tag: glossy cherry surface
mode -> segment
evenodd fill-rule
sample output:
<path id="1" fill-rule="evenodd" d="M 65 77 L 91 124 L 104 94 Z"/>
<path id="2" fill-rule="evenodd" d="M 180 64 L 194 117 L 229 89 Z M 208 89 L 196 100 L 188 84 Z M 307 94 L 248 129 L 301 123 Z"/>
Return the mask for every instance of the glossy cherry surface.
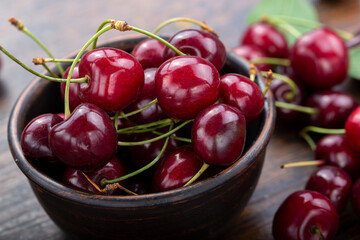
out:
<path id="1" fill-rule="evenodd" d="M 241 41 L 240 45 L 255 45 L 266 53 L 268 57 L 283 58 L 288 58 L 288 47 L 287 42 L 285 36 L 274 27 L 265 23 L 259 22 L 251 25 L 248 28 L 245 32 Z"/>
<path id="2" fill-rule="evenodd" d="M 321 240 L 320 236 L 315 233 L 314 229 L 316 228 L 320 231 L 324 238 L 326 240 L 334 239 L 339 223 L 339 217 L 336 209 L 330 200 L 324 194 L 309 190 L 306 190 L 293 193 L 285 199 L 275 214 L 273 222 L 272 232 L 275 240 L 309 240 Z"/>
<path id="3" fill-rule="evenodd" d="M 313 172 L 308 180 L 305 189 L 316 191 L 323 194 L 329 198 L 336 208 L 340 214 L 345 208 L 347 204 L 350 197 L 351 189 L 352 185 L 352 181 L 349 175 L 342 169 L 338 167 L 334 166 L 322 166 Z"/>
<path id="4" fill-rule="evenodd" d="M 354 150 L 349 144 L 344 135 L 327 135 L 320 139 L 317 143 L 315 151 L 315 159 L 321 159 L 326 161 L 326 164 L 336 166 L 344 170 L 354 179 L 358 178 L 360 175 L 360 152 Z"/>
<path id="5" fill-rule="evenodd" d="M 240 45 L 242 46 L 238 46 L 232 49 L 233 52 L 239 56 L 244 58 L 250 61 L 251 60 L 257 59 L 260 58 L 268 57 L 266 53 L 261 49 L 254 45 Z M 267 64 L 256 64 L 256 67 L 261 71 L 268 71 L 270 68 L 271 70 L 271 65 Z"/>
<path id="6" fill-rule="evenodd" d="M 323 90 L 325 91 L 316 92 L 309 96 L 306 102 L 306 106 L 312 107 L 317 109 L 317 114 L 307 114 L 308 125 L 311 125 L 326 128 L 344 128 L 345 123 L 348 117 L 358 105 L 358 103 L 356 99 L 350 95 L 344 92 L 329 90 Z"/>
<path id="7" fill-rule="evenodd" d="M 160 66 L 165 60 L 163 57 L 163 54 L 165 46 L 164 44 L 157 40 L 152 38 L 148 38 L 138 43 L 135 47 L 131 53 L 140 64 L 142 65 L 143 69 L 152 68 L 156 68 Z"/>
<path id="8" fill-rule="evenodd" d="M 179 188 L 186 184 L 200 169 L 202 165 L 201 161 L 196 155 L 192 148 L 188 146 L 186 146 L 177 149 L 166 157 L 161 163 L 157 169 L 154 175 L 152 185 L 154 192 L 160 192 L 174 189 Z"/>
<path id="9" fill-rule="evenodd" d="M 156 98 L 155 75 L 157 68 L 149 68 L 144 70 L 145 75 L 144 86 L 142 91 L 138 99 L 134 102 L 124 109 L 124 112 L 131 112 L 139 109 L 143 107 L 152 101 Z M 149 123 L 155 121 L 159 120 L 166 117 L 158 102 L 149 107 L 134 115 L 129 117 L 129 119 L 136 123 L 141 124 Z"/>
<path id="10" fill-rule="evenodd" d="M 188 55 L 197 56 L 207 60 L 213 64 L 219 72 L 225 64 L 226 56 L 226 50 L 224 44 L 214 35 L 208 32 L 192 29 L 186 29 L 176 33 L 169 41 L 170 43 L 182 52 Z M 175 52 L 169 48 L 166 47 L 164 50 L 164 59 L 169 59 L 173 57 L 177 56 Z"/>
<path id="11" fill-rule="evenodd" d="M 218 98 L 220 83 L 220 78 L 217 69 L 209 62 L 199 57 L 193 56 L 180 56 L 168 60 L 159 67 L 155 75 L 156 91 L 159 103 L 164 112 L 171 117 L 182 120 L 194 119 L 198 112 L 214 103 Z"/>
<path id="12" fill-rule="evenodd" d="M 309 87 L 315 89 L 323 89 L 332 87 L 343 82 L 347 75 L 349 63 L 347 49 L 342 39 L 334 32 L 327 28 L 323 27 L 309 32 L 301 36 L 295 43 L 292 49 L 291 60 L 291 65 L 296 76 Z"/>
<path id="13" fill-rule="evenodd" d="M 360 107 L 357 107 L 350 115 L 346 121 L 345 125 L 346 135 L 347 140 L 349 143 L 355 150 L 360 152 Z"/>
<path id="14" fill-rule="evenodd" d="M 141 65 L 135 59 L 133 56 L 121 50 L 112 48 L 100 48 L 90 51 L 82 56 L 79 65 L 79 76 L 84 78 L 87 74 L 90 78 L 89 83 L 81 83 L 79 89 L 79 96 L 82 102 L 87 102 L 95 104 L 107 112 L 113 112 L 121 110 L 137 99 L 140 94 L 144 84 L 144 72 Z"/>
<path id="15" fill-rule="evenodd" d="M 49 143 L 49 133 L 52 127 L 64 120 L 56 114 L 52 114 L 44 114 L 40 115 L 29 122 L 25 128 L 22 133 L 21 140 L 21 144 L 22 150 L 25 156 L 31 159 L 35 159 L 42 160 L 49 162 L 59 162 L 59 160 L 54 156 L 53 152 L 50 148 Z"/>
<path id="16" fill-rule="evenodd" d="M 248 125 L 254 121 L 259 116 L 263 109 L 264 103 L 264 97 L 262 92 L 258 86 L 252 81 L 248 78 L 242 75 L 238 74 L 225 74 L 220 79 L 220 100 L 224 103 L 228 104 L 237 108 L 245 115 L 246 121 Z"/>
<path id="17" fill-rule="evenodd" d="M 351 193 L 351 202 L 352 208 L 355 213 L 359 218 L 360 216 L 360 179 L 358 179 L 353 185 Z"/>
<path id="18" fill-rule="evenodd" d="M 110 161 L 115 154 L 117 149 L 117 139 L 118 137 L 113 122 L 107 114 L 101 109 L 95 105 L 87 103 L 79 105 L 72 113 L 69 118 L 58 124 L 51 129 L 49 135 L 49 145 L 55 156 L 67 166 L 78 170 L 87 171 L 93 171 L 102 167 Z"/>
<path id="19" fill-rule="evenodd" d="M 225 104 L 215 104 L 205 109 L 198 114 L 194 121 L 192 128 L 192 135 L 191 137 L 194 150 L 206 164 L 221 165 L 226 166 L 231 164 L 237 160 L 243 151 L 245 143 L 246 131 L 246 124 L 244 115 L 236 108 Z"/>
<path id="20" fill-rule="evenodd" d="M 81 101 L 78 95 L 79 88 L 79 84 L 77 83 L 70 83 L 69 90 L 69 102 L 70 110 L 73 111 L 81 102 Z M 72 78 L 79 78 L 79 64 L 75 65 L 72 75 Z M 60 85 L 61 95 L 64 102 L 65 91 L 66 83 L 64 82 L 63 81 Z M 66 79 L 68 76 L 68 72 L 69 74 L 70 67 L 68 67 L 65 71 L 63 77 L 64 78 Z"/>
<path id="21" fill-rule="evenodd" d="M 105 166 L 98 170 L 85 173 L 101 190 L 106 186 L 101 186 L 101 179 L 107 179 L 109 180 L 118 178 L 126 174 L 126 168 L 120 159 L 115 157 L 109 161 Z M 62 179 L 63 183 L 67 186 L 74 189 L 79 190 L 90 193 L 99 194 L 106 194 L 101 192 L 96 189 L 86 178 L 82 173 L 82 171 L 76 170 L 69 167 L 65 172 Z M 119 188 L 108 193 L 107 194 L 112 195 L 117 195 L 121 192 Z M 122 180 L 119 184 L 123 184 Z"/>

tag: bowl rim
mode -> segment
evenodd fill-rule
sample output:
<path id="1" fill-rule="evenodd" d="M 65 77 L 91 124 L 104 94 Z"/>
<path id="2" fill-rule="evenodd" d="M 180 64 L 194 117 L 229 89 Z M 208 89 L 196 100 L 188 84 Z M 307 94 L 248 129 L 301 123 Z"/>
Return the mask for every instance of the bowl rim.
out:
<path id="1" fill-rule="evenodd" d="M 172 203 L 183 202 L 193 198 L 196 198 L 204 192 L 213 190 L 224 184 L 241 171 L 244 171 L 249 168 L 254 164 L 255 160 L 266 148 L 274 129 L 275 123 L 275 108 L 273 94 L 269 90 L 265 98 L 264 111 L 264 123 L 260 124 L 261 130 L 254 144 L 233 164 L 217 174 L 215 178 L 208 178 L 185 187 L 159 193 L 153 193 L 135 196 L 111 196 L 91 194 L 72 189 L 50 178 L 44 174 L 36 170 L 25 157 L 22 152 L 18 129 L 20 113 L 26 108 L 26 101 L 31 95 L 38 84 L 51 84 L 49 81 L 36 77 L 33 81 L 29 83 L 19 96 L 14 105 L 11 112 L 8 123 L 8 141 L 11 152 L 16 163 L 20 169 L 29 180 L 42 188 L 42 190 L 59 197 L 95 207 L 110 208 L 133 207 L 139 208 L 149 206 L 153 207 L 165 204 L 170 198 Z M 112 43 L 126 41 L 139 41 L 146 37 L 131 34 L 112 38 L 100 42 L 97 46 L 106 46 Z M 227 50 L 227 58 L 235 59 L 245 65 L 249 68 L 250 64 L 248 61 Z M 257 73 L 256 80 L 262 91 L 265 88 L 261 75 Z M 73 57 L 78 51 L 78 50 L 68 55 Z"/>

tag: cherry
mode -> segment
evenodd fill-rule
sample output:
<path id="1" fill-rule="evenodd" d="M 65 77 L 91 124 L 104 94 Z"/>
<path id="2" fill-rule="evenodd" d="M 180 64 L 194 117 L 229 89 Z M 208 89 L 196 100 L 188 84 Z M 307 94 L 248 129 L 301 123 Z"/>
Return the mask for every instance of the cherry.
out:
<path id="1" fill-rule="evenodd" d="M 196 155 L 192 148 L 188 146 L 184 146 L 179 148 L 167 156 L 161 163 L 155 172 L 153 179 L 152 186 L 154 192 L 160 192 L 174 189 L 179 188 L 183 186 L 201 169 L 202 163 Z"/>
<path id="2" fill-rule="evenodd" d="M 208 164 L 219 165 L 229 165 L 236 161 L 243 151 L 245 143 L 246 129 L 245 117 L 239 110 L 231 106 L 224 104 L 215 104 L 205 109 L 198 114 L 194 121 L 192 128 L 192 137 L 191 137 L 194 150 L 200 157 L 205 162 Z"/>
<path id="3" fill-rule="evenodd" d="M 81 101 L 78 95 L 79 88 L 79 84 L 77 83 L 70 83 L 69 90 L 69 102 L 70 110 L 73 111 L 81 102 Z M 72 78 L 79 78 L 79 64 L 75 65 L 72 75 Z M 62 82 L 60 86 L 61 94 L 63 101 L 64 101 L 65 92 L 66 82 Z M 63 78 L 67 79 L 70 68 L 69 66 L 64 73 Z"/>
<path id="4" fill-rule="evenodd" d="M 295 75 L 310 88 L 317 89 L 323 89 L 332 87 L 343 82 L 347 75 L 349 63 L 347 49 L 342 39 L 334 32 L 328 28 L 322 27 L 323 28 L 316 29 L 305 34 L 298 38 L 293 47 L 290 59 Z"/>
<path id="5" fill-rule="evenodd" d="M 346 121 L 345 126 L 346 133 L 346 137 L 349 143 L 355 150 L 360 152 L 360 107 L 357 107 L 350 115 Z"/>
<path id="6" fill-rule="evenodd" d="M 241 41 L 240 45 L 254 45 L 263 50 L 269 57 L 280 58 L 288 58 L 288 47 L 287 42 L 285 36 L 274 27 L 268 24 L 261 22 L 251 24 L 245 32 Z"/>
<path id="7" fill-rule="evenodd" d="M 43 114 L 38 116 L 29 122 L 25 128 L 22 133 L 21 140 L 21 145 L 24 155 L 30 159 L 35 159 L 42 160 L 53 163 L 58 163 L 59 161 L 56 156 L 54 156 L 53 152 L 49 146 L 49 133 L 52 127 L 64 120 L 56 114 Z"/>
<path id="8" fill-rule="evenodd" d="M 157 40 L 152 38 L 148 38 L 138 43 L 135 47 L 131 53 L 140 64 L 142 65 L 143 69 L 152 68 L 156 68 L 160 66 L 165 60 L 163 57 L 163 54 L 165 46 L 164 44 Z"/>
<path id="9" fill-rule="evenodd" d="M 252 81 L 248 78 L 242 75 L 238 74 L 226 74 L 221 77 L 220 82 L 220 100 L 224 103 L 228 104 L 237 108 L 243 113 L 246 119 L 246 122 L 248 125 L 258 118 L 263 109 L 264 103 L 264 98 L 263 94 L 258 86 Z"/>
<path id="10" fill-rule="evenodd" d="M 124 112 L 131 112 L 144 107 L 156 98 L 155 78 L 156 68 L 149 68 L 144 71 L 145 75 L 144 86 L 140 96 L 137 100 L 124 109 Z M 130 120 L 139 124 L 143 124 L 148 123 L 159 120 L 166 117 L 158 103 L 156 103 L 134 115 L 129 117 Z"/>
<path id="11" fill-rule="evenodd" d="M 125 175 L 126 169 L 124 165 L 121 160 L 114 156 L 105 166 L 98 170 L 86 173 L 86 174 L 95 184 L 101 188 L 105 187 L 101 185 L 101 180 L 105 178 L 106 179 L 115 179 Z M 80 190 L 85 192 L 97 194 L 106 194 L 97 190 L 86 178 L 81 171 L 70 168 L 68 168 L 65 172 L 63 176 L 62 180 L 65 185 L 74 189 Z M 121 190 L 117 189 L 107 193 L 113 195 L 118 195 Z M 118 182 L 121 184 L 124 182 Z"/>
<path id="12" fill-rule="evenodd" d="M 354 211 L 356 215 L 360 217 L 360 179 L 358 179 L 354 184 L 351 191 L 351 195 L 350 200 L 351 198 L 351 204 Z"/>
<path id="13" fill-rule="evenodd" d="M 163 63 L 158 69 L 155 76 L 156 90 L 156 94 L 160 105 L 164 112 L 171 117 L 182 120 L 188 120 L 194 118 L 198 112 L 214 103 L 217 100 L 220 86 L 220 78 L 217 69 L 209 62 L 199 57 L 193 56 L 179 56 L 170 59 Z"/>
<path id="14" fill-rule="evenodd" d="M 79 74 L 82 78 L 87 75 L 91 78 L 89 83 L 81 83 L 79 87 L 79 96 L 82 102 L 87 102 L 95 104 L 107 112 L 112 112 L 119 111 L 134 101 L 140 95 L 144 82 L 144 72 L 141 66 L 133 56 L 121 50 L 112 48 L 100 48 L 90 51 L 82 56 L 79 66 Z"/>
<path id="15" fill-rule="evenodd" d="M 317 109 L 317 114 L 307 114 L 308 124 L 311 125 L 326 128 L 343 128 L 348 117 L 358 105 L 356 99 L 350 95 L 344 92 L 329 90 L 323 90 L 325 91 L 316 92 L 311 95 L 306 101 L 306 105 Z"/>
<path id="16" fill-rule="evenodd" d="M 239 56 L 244 58 L 250 61 L 254 59 L 266 57 L 268 57 L 266 53 L 261 49 L 258 47 L 254 45 L 240 45 L 242 46 L 238 46 L 232 49 L 233 52 Z M 261 71 L 268 71 L 270 68 L 271 70 L 271 65 L 267 64 L 256 64 L 256 67 Z"/>
<path id="17" fill-rule="evenodd" d="M 49 134 L 49 145 L 55 156 L 67 166 L 78 170 L 87 171 L 93 171 L 102 167 L 110 161 L 115 154 L 117 149 L 117 134 L 113 122 L 105 112 L 94 104 L 85 103 L 79 105 L 72 113 L 69 118 L 52 127 Z"/>
<path id="18" fill-rule="evenodd" d="M 329 198 L 336 208 L 340 214 L 345 208 L 348 202 L 351 193 L 352 181 L 349 175 L 342 169 L 338 167 L 332 166 L 322 166 L 313 172 L 308 180 L 305 188 L 309 190 L 313 190 L 323 194 Z"/>
<path id="19" fill-rule="evenodd" d="M 208 32 L 192 29 L 187 29 L 178 32 L 169 40 L 169 44 L 170 43 L 182 52 L 189 55 L 196 56 L 200 57 L 207 60 L 213 64 L 219 72 L 225 64 L 226 56 L 226 50 L 224 44 L 214 35 Z M 166 46 L 163 53 L 164 59 L 169 59 L 176 56 L 176 53 L 172 50 Z"/>
<path id="20" fill-rule="evenodd" d="M 274 217 L 272 230 L 274 238 L 281 240 L 285 239 L 289 240 L 298 239 L 304 240 L 309 239 L 333 239 L 337 230 L 339 222 L 339 217 L 335 207 L 325 195 L 311 190 L 304 190 L 295 192 L 288 196 L 276 212 Z M 319 237 L 320 232 L 323 238 Z"/>
<path id="21" fill-rule="evenodd" d="M 358 178 L 360 175 L 360 152 L 355 151 L 354 149 L 350 147 L 349 143 L 344 135 L 327 135 L 322 138 L 317 142 L 315 152 L 315 159 L 321 159 L 326 161 L 326 164 L 336 166 L 344 170 L 354 179 Z"/>

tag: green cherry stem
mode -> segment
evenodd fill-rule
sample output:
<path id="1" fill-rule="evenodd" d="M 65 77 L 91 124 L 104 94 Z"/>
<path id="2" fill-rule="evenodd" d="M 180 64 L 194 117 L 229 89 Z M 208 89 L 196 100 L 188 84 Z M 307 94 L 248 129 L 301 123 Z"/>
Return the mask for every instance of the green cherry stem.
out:
<path id="1" fill-rule="evenodd" d="M 289 59 L 279 58 L 261 57 L 259 57 L 251 60 L 249 61 L 253 64 L 266 64 L 277 65 L 286 66 L 290 66 L 290 61 Z"/>
<path id="2" fill-rule="evenodd" d="M 9 21 L 10 23 L 26 34 L 36 42 L 49 56 L 50 57 L 54 59 L 55 58 L 53 55 L 43 43 L 34 35 L 25 27 L 21 20 L 14 18 L 10 18 Z M 56 63 L 56 65 L 61 75 L 65 74 L 64 73 L 64 70 L 60 64 L 58 63 Z"/>
<path id="3" fill-rule="evenodd" d="M 204 162 L 202 166 L 198 172 L 183 186 L 187 186 L 191 184 L 199 178 L 202 174 L 210 165 L 208 165 L 208 164 Z"/>
<path id="4" fill-rule="evenodd" d="M 311 115 L 313 115 L 315 114 L 319 111 L 315 108 L 309 107 L 298 105 L 293 104 L 284 102 L 276 101 L 275 104 L 276 107 L 292 110 L 299 111 L 297 112 L 301 112 Z"/>
<path id="5" fill-rule="evenodd" d="M 115 20 L 111 19 L 106 19 L 108 20 L 103 21 L 98 28 L 96 32 L 98 32 L 103 29 L 105 25 L 113 22 Z M 97 44 L 98 37 L 93 41 L 92 48 L 93 49 L 95 49 Z"/>
<path id="6" fill-rule="evenodd" d="M 301 130 L 300 133 L 300 134 L 309 145 L 312 150 L 315 150 L 316 146 L 316 144 L 309 134 L 307 133 L 309 132 L 313 132 L 323 134 L 345 134 L 345 129 L 332 129 L 322 128 L 314 126 L 307 126 Z"/>
<path id="7" fill-rule="evenodd" d="M 286 99 L 290 101 L 290 100 L 294 99 L 297 91 L 297 86 L 294 81 L 289 78 L 289 77 L 276 73 L 272 73 L 273 77 L 277 78 L 283 81 L 291 87 L 292 91 L 288 93 L 287 92 Z M 262 76 L 266 77 L 268 73 L 269 72 L 263 71 L 261 72 Z"/>
<path id="8" fill-rule="evenodd" d="M 165 124 L 161 124 L 150 128 L 137 129 L 126 132 L 122 132 L 119 134 L 130 134 L 137 133 L 152 132 L 157 131 L 155 130 L 160 129 L 168 126 L 172 123 L 163 123 Z M 157 134 L 157 135 L 161 135 L 165 133 L 159 133 L 161 134 Z"/>
<path id="9" fill-rule="evenodd" d="M 44 75 L 37 72 L 28 67 L 19 60 L 16 58 L 1 46 L 0 47 L 0 51 L 1 51 L 11 59 L 22 67 L 29 72 L 39 77 L 50 81 L 59 82 L 66 82 L 67 80 L 68 79 L 57 78 Z M 88 81 L 88 77 L 84 77 L 84 78 L 71 79 L 71 82 L 80 83 L 84 83 Z"/>
<path id="10" fill-rule="evenodd" d="M 288 163 L 281 165 L 281 168 L 289 168 L 296 167 L 313 166 L 319 166 L 325 164 L 325 161 L 323 160 L 315 160 L 311 161 L 304 161 Z"/>
<path id="11" fill-rule="evenodd" d="M 47 58 L 43 58 L 37 57 L 33 59 L 33 63 L 37 65 L 38 64 L 46 63 L 50 62 L 67 63 L 73 63 L 74 61 L 74 59 L 59 59 Z M 79 60 L 78 63 L 80 60 L 79 58 Z"/>
<path id="12" fill-rule="evenodd" d="M 44 64 L 41 64 L 44 68 L 46 70 L 50 73 L 49 74 L 56 78 L 58 78 L 60 77 L 56 75 L 46 64 L 47 63 L 42 63 Z"/>
<path id="13" fill-rule="evenodd" d="M 115 114 L 114 120 L 114 124 L 116 131 L 118 131 L 118 127 L 119 115 L 119 111 L 116 111 Z"/>
<path id="14" fill-rule="evenodd" d="M 325 240 L 324 236 L 323 235 L 318 227 L 318 226 L 315 225 L 311 227 L 311 232 L 314 234 L 318 235 L 320 238 L 320 240 Z"/>
<path id="15" fill-rule="evenodd" d="M 191 139 L 182 137 L 179 137 L 171 135 L 170 137 L 171 139 L 175 139 L 175 140 L 184 142 L 189 143 L 191 143 Z M 164 133 L 159 132 L 155 130 L 151 132 L 157 135 L 161 135 Z"/>
<path id="16" fill-rule="evenodd" d="M 254 64 L 250 64 L 249 73 L 249 79 L 254 82 L 255 80 L 256 75 L 257 73 L 256 68 Z"/>
<path id="17" fill-rule="evenodd" d="M 201 27 L 202 30 L 207 31 L 215 35 L 216 36 L 218 36 L 219 35 L 203 21 L 199 21 L 189 18 L 181 17 L 177 17 L 179 18 L 174 18 L 166 20 L 154 29 L 153 34 L 157 34 L 162 28 L 171 23 L 178 22 L 187 22 L 195 24 Z"/>
<path id="18" fill-rule="evenodd" d="M 278 27 L 284 31 L 289 33 L 295 37 L 296 39 L 300 37 L 301 35 L 301 33 L 291 25 L 284 20 L 271 15 L 265 15 L 262 17 L 262 21 L 264 21 L 270 24 L 274 25 Z"/>
<path id="19" fill-rule="evenodd" d="M 156 158 L 148 164 L 141 168 L 133 172 L 116 179 L 110 180 L 103 179 L 101 182 L 101 185 L 105 185 L 114 183 L 127 179 L 136 175 L 148 169 L 158 162 L 158 161 L 161 157 L 167 148 L 170 137 L 171 136 L 167 136 L 164 144 L 160 152 Z M 171 124 L 170 129 L 171 130 L 173 126 L 173 124 Z"/>
<path id="20" fill-rule="evenodd" d="M 150 102 L 143 107 L 128 113 L 124 114 L 121 115 L 120 118 L 126 118 L 136 114 L 148 108 L 154 104 L 157 103 L 157 99 L 156 98 Z"/>
<path id="21" fill-rule="evenodd" d="M 263 95 L 265 96 L 271 85 L 272 84 L 273 76 L 272 70 L 270 69 L 266 74 L 264 81 L 266 86 L 264 90 L 263 91 Z"/>
<path id="22" fill-rule="evenodd" d="M 153 122 L 140 125 L 137 125 L 130 127 L 120 129 L 116 132 L 119 134 L 126 133 L 131 133 L 133 130 L 144 129 L 151 127 L 157 126 L 159 125 L 163 125 L 167 126 L 174 122 L 171 118 L 166 118 L 168 119 L 164 119 Z"/>

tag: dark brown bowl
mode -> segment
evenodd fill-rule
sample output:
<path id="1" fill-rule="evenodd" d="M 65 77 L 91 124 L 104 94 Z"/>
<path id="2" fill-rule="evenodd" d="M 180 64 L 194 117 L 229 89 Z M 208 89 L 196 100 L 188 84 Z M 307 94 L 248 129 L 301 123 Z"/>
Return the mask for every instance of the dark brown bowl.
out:
<path id="1" fill-rule="evenodd" d="M 137 196 L 108 196 L 92 195 L 71 189 L 61 184 L 55 170 L 42 167 L 26 159 L 21 151 L 20 140 L 21 133 L 25 126 L 31 119 L 40 114 L 50 112 L 56 113 L 63 111 L 60 95 L 59 84 L 36 78 L 24 91 L 17 101 L 10 116 L 8 128 L 8 142 L 15 162 L 28 179 L 31 187 L 41 205 L 54 222 L 63 230 L 70 235 L 78 238 L 95 239 L 201 239 L 216 238 L 233 225 L 234 219 L 238 217 L 250 198 L 257 184 L 262 169 L 266 148 L 271 136 L 274 127 L 275 111 L 271 93 L 267 94 L 264 109 L 259 119 L 248 128 L 247 145 L 244 154 L 232 165 L 213 177 L 201 181 L 189 186 L 167 192 Z M 249 67 L 248 62 L 228 51 L 224 72 L 234 72 L 247 75 Z M 130 51 L 143 37 L 126 36 L 105 42 L 101 46 L 111 46 Z M 257 75 L 257 82 L 263 91 L 264 85 Z"/>

